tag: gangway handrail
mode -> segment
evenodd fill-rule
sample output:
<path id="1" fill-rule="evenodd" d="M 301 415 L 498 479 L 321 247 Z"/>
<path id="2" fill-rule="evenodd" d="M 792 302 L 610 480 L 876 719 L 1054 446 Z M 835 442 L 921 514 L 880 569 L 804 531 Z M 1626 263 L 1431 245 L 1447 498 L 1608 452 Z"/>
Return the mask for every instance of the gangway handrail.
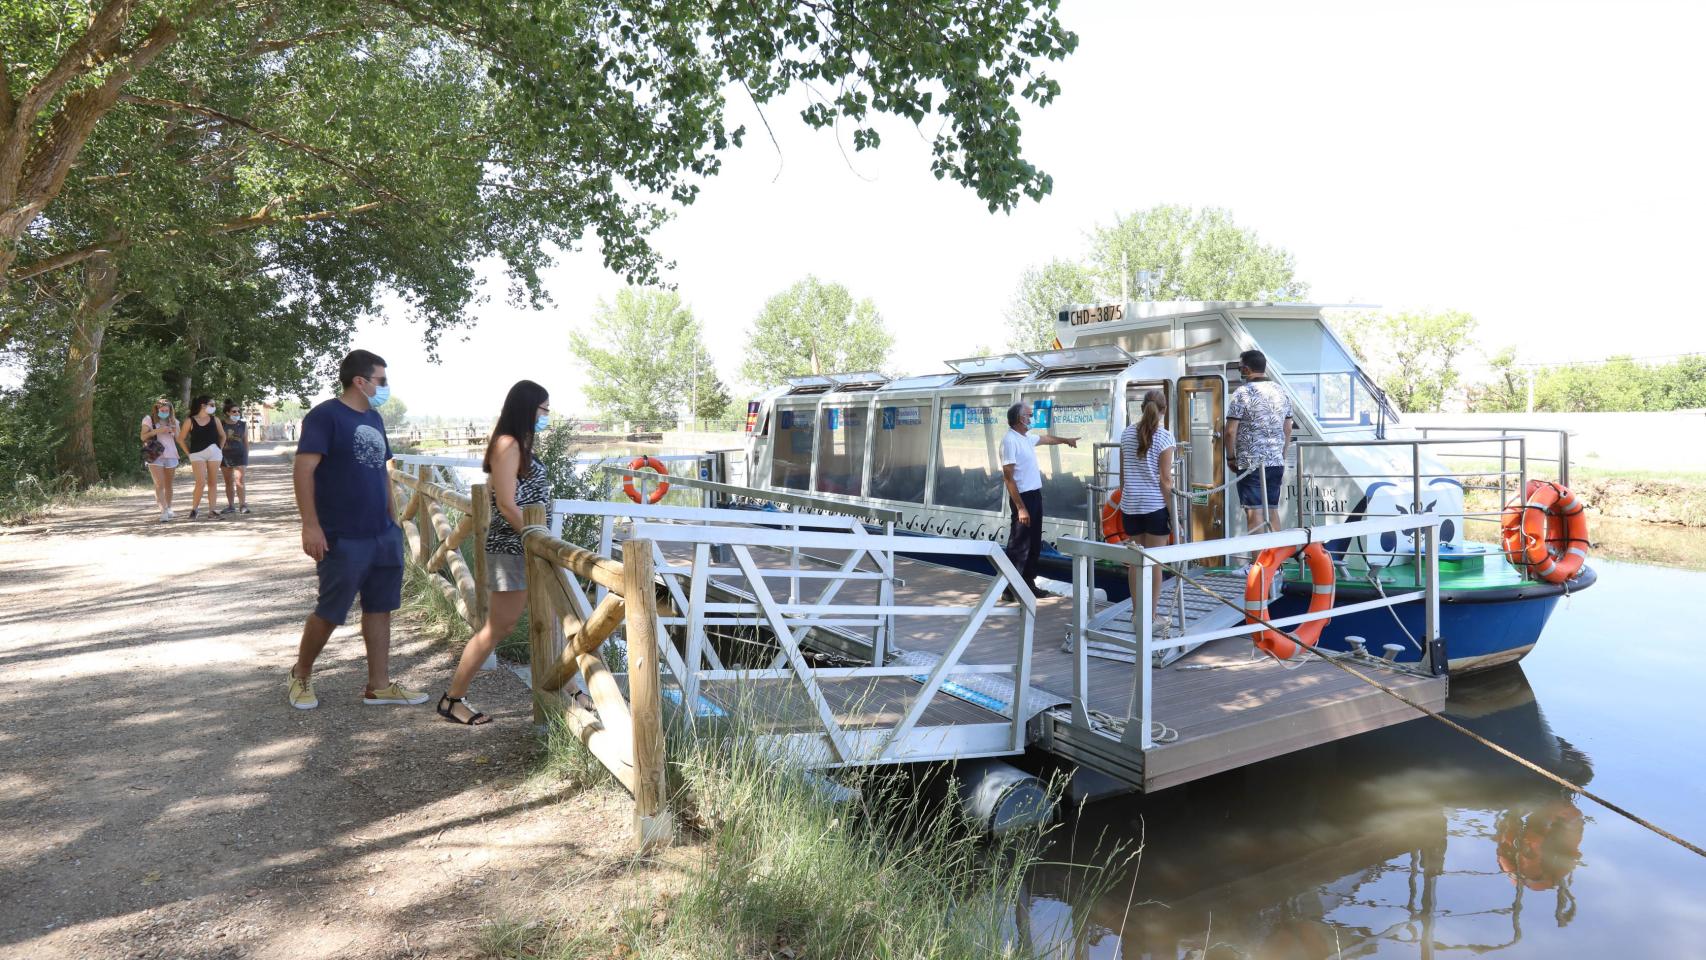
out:
<path id="1" fill-rule="evenodd" d="M 1419 641 L 1429 672 L 1439 676 L 1446 670 L 1446 656 L 1439 639 L 1438 531 L 1443 517 L 1426 513 L 1373 518 L 1222 539 L 1149 548 L 1113 545 L 1065 536 L 1056 541 L 1057 550 L 1073 559 L 1073 677 L 1071 723 L 1093 733 L 1094 729 L 1089 712 L 1088 656 L 1094 559 L 1140 567 L 1135 580 L 1137 591 L 1131 599 L 1136 650 L 1132 702 L 1138 705 L 1137 724 L 1128 724 L 1122 740 L 1145 751 L 1155 749 L 1152 696 L 1156 652 L 1264 630 L 1259 623 L 1195 633 L 1159 642 L 1154 637 L 1154 612 L 1150 601 L 1151 569 L 1157 564 L 1177 566 L 1198 559 L 1391 532 L 1413 531 L 1425 541 L 1426 577 L 1419 590 L 1269 621 L 1276 626 L 1288 626 L 1420 600 L 1424 606 L 1424 629 Z"/>
<path id="2" fill-rule="evenodd" d="M 795 493 L 735 485 L 689 477 L 671 475 L 665 478 L 672 486 L 679 485 L 726 496 L 795 506 L 818 512 L 860 517 L 875 523 L 900 523 L 905 515 L 896 509 L 871 506 Z M 658 477 L 655 473 L 630 469 L 623 466 L 606 465 L 600 468 L 607 472 L 626 477 Z"/>

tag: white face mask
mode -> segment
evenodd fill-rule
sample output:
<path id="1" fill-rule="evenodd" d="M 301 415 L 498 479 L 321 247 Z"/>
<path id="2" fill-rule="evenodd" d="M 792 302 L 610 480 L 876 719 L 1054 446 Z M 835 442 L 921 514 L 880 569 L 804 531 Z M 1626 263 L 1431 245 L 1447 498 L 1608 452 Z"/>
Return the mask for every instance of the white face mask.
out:
<path id="1" fill-rule="evenodd" d="M 211 405 L 209 405 L 204 408 L 204 412 L 208 415 L 213 415 L 216 409 Z"/>

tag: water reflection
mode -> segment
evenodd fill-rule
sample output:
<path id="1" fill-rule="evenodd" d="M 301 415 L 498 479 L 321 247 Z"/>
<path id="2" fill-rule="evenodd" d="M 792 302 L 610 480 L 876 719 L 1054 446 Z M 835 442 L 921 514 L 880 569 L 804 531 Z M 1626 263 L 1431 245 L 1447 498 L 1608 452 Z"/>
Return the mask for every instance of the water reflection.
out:
<path id="1" fill-rule="evenodd" d="M 1139 860 L 1086 907 L 1077 942 L 1063 941 L 1073 927 L 1067 904 L 1082 904 L 1097 876 L 1066 866 L 1038 871 L 1019 912 L 1018 927 L 1060 957 L 1198 957 L 1303 958 L 1493 952 L 1521 943 L 1525 924 L 1568 925 L 1577 913 L 1570 882 L 1579 862 L 1584 821 L 1570 793 L 1429 720 L 1420 720 L 1147 797 L 1091 804 L 1069 822 L 1055 860 L 1079 864 L 1106 863 L 1119 843 L 1143 847 Z M 1585 786 L 1593 772 L 1587 756 L 1553 733 L 1519 665 L 1454 681 L 1446 713 L 1479 734 Z"/>

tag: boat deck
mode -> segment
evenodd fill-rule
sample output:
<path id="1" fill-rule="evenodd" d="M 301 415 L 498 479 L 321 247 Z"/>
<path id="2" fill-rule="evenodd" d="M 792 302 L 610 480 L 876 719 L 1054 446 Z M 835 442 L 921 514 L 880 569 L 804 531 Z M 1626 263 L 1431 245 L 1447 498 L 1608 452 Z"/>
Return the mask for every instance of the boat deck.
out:
<path id="1" fill-rule="evenodd" d="M 1177 735 L 1143 750 L 1136 731 L 1124 731 L 1134 711 L 1135 663 L 1092 654 L 1085 659 L 1086 709 L 1098 729 L 1093 733 L 1069 724 L 1076 656 L 1069 643 L 1072 614 L 1070 597 L 1048 596 L 1038 598 L 1026 709 L 1040 714 L 1032 745 L 1146 791 L 1163 788 L 1418 717 L 1418 712 L 1331 664 L 1312 659 L 1289 664 L 1251 656 L 1252 642 L 1241 637 L 1211 641 L 1153 673 L 1152 717 Z M 991 584 L 988 576 L 898 556 L 893 601 L 899 605 L 974 605 Z M 1005 709 L 1012 687 L 990 693 L 989 675 L 956 674 L 926 709 L 920 726 L 986 722 L 999 716 L 977 703 Z M 905 713 L 920 681 L 892 677 L 880 685 L 861 680 L 861 690 L 825 691 L 834 704 L 837 722 L 850 729 Z M 889 661 L 928 663 L 948 651 L 961 624 L 954 618 L 897 615 Z M 982 625 L 961 660 L 962 665 L 1012 663 L 1020 646 L 1021 622 L 1016 618 L 991 618 Z M 1358 668 L 1426 707 L 1437 708 L 1445 702 L 1446 680 L 1362 665 Z M 819 627 L 806 636 L 810 647 L 869 658 L 871 630 L 857 627 Z M 1210 629 L 1237 621 L 1236 614 L 1190 586 L 1185 587 L 1187 629 Z M 1129 603 L 1095 605 L 1091 619 L 1105 631 L 1129 630 Z M 810 705 L 777 698 L 770 706 L 775 724 L 808 726 Z M 877 589 L 874 580 L 845 582 L 837 603 L 872 602 Z M 712 577 L 710 591 L 732 598 L 747 595 L 738 579 Z M 1207 582 L 1219 593 L 1241 602 L 1243 592 L 1235 577 L 1211 577 Z M 844 556 L 803 556 L 800 569 L 831 570 Z M 724 708 L 734 691 L 710 685 L 703 693 Z M 814 597 L 824 581 L 802 579 L 802 598 Z M 1175 596 L 1170 579 L 1163 590 L 1163 614 L 1169 613 Z M 668 549 L 671 563 L 691 557 Z M 869 557 L 861 568 L 876 569 Z"/>

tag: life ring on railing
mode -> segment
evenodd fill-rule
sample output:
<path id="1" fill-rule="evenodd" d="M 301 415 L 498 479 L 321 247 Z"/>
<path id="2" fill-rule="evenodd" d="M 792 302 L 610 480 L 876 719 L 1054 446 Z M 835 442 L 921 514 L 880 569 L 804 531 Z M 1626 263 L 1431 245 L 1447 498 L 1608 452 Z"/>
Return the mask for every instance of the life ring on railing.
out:
<path id="1" fill-rule="evenodd" d="M 1121 492 L 1118 488 L 1110 493 L 1101 510 L 1101 529 L 1103 541 L 1112 544 L 1119 544 L 1127 539 L 1119 507 Z"/>
<path id="2" fill-rule="evenodd" d="M 638 470 L 644 467 L 649 467 L 664 478 L 669 477 L 666 465 L 656 457 L 648 456 L 636 456 L 628 465 L 628 470 Z M 646 504 L 657 504 L 667 493 L 669 489 L 668 479 L 661 479 L 658 483 L 643 500 Z M 633 475 L 624 478 L 623 489 L 626 495 L 635 503 L 641 503 L 642 497 L 635 485 Z"/>
<path id="3" fill-rule="evenodd" d="M 1259 555 L 1247 574 L 1245 603 L 1246 623 L 1253 624 L 1268 618 L 1267 609 L 1274 579 L 1282 564 L 1298 553 L 1298 546 L 1268 548 Z M 1308 612 L 1312 614 L 1332 609 L 1335 601 L 1336 581 L 1331 558 L 1321 543 L 1311 542 L 1301 549 L 1313 586 Z M 1299 652 L 1299 644 L 1315 647 L 1330 617 L 1301 623 L 1293 634 L 1288 634 L 1272 629 L 1265 629 L 1256 635 L 1255 646 L 1279 659 L 1288 660 Z"/>
<path id="4" fill-rule="evenodd" d="M 1566 487 L 1552 481 L 1530 480 L 1522 497 L 1504 507 L 1502 522 L 1503 547 L 1507 560 L 1514 566 L 1525 568 L 1537 578 L 1550 583 L 1562 584 L 1580 574 L 1590 545 L 1585 507 Z"/>

